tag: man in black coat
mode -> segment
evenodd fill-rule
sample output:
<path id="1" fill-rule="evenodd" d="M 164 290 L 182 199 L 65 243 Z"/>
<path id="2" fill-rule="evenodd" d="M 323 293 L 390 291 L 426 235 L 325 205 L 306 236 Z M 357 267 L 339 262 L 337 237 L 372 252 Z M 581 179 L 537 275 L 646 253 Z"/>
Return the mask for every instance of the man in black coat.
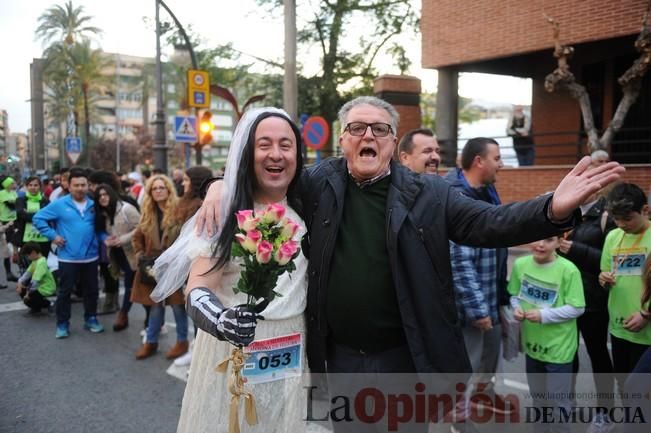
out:
<path id="1" fill-rule="evenodd" d="M 418 175 L 391 160 L 395 150 L 398 114 L 391 105 L 375 97 L 359 97 L 344 105 L 338 114 L 342 130 L 339 140 L 345 157 L 329 159 L 304 171 L 302 182 L 303 217 L 309 231 L 303 248 L 310 261 L 307 310 L 307 353 L 310 369 L 314 372 L 341 373 L 436 373 L 471 372 L 457 318 L 451 273 L 448 240 L 472 246 L 496 247 L 522 244 L 561 233 L 575 223 L 574 211 L 584 198 L 617 179 L 623 170 L 616 162 L 588 171 L 589 159 L 581 161 L 558 186 L 555 193 L 526 202 L 497 206 L 464 197 L 437 176 Z M 197 224 L 202 227 L 204 220 L 212 222 L 220 186 L 212 185 Z"/>

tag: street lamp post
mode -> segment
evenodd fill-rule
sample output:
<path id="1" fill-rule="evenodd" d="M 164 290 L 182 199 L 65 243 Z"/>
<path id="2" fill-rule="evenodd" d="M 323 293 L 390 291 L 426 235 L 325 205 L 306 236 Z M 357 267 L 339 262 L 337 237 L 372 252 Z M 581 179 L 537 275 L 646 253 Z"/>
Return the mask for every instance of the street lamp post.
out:
<path id="1" fill-rule="evenodd" d="M 156 61 L 157 93 L 157 108 L 154 122 L 155 126 L 155 131 L 153 148 L 154 154 L 154 167 L 167 173 L 167 150 L 165 132 L 165 117 L 163 97 L 162 70 L 161 60 L 160 39 L 161 29 L 159 17 L 159 6 L 163 7 L 173 19 L 186 43 L 187 48 L 190 53 L 193 68 L 197 70 L 197 59 L 189 39 L 184 29 L 178 20 L 166 4 L 161 0 L 155 0 L 156 6 L 156 12 L 155 16 L 156 22 Z"/>
<path id="2" fill-rule="evenodd" d="M 160 170 L 164 173 L 167 173 L 167 150 L 165 132 L 165 118 L 163 96 L 163 90 L 161 57 L 160 39 L 161 29 L 159 17 L 159 0 L 155 0 L 155 15 L 156 37 L 156 66 L 157 88 L 157 107 L 154 120 L 155 130 L 153 147 L 154 159 L 154 167 Z"/>

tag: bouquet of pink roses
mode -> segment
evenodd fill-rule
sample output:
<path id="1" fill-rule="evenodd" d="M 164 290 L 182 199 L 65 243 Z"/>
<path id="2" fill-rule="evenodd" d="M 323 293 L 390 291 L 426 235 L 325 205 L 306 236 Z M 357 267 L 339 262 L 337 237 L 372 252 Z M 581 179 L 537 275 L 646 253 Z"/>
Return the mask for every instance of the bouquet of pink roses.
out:
<path id="1" fill-rule="evenodd" d="M 257 214 L 252 210 L 241 210 L 236 213 L 238 232 L 235 236 L 236 240 L 232 245 L 231 256 L 243 258 L 241 275 L 238 284 L 233 290 L 237 293 L 243 293 L 247 295 L 247 304 L 255 308 L 257 312 L 261 311 L 277 296 L 282 296 L 274 290 L 279 276 L 285 272 L 292 272 L 295 268 L 294 259 L 300 254 L 300 247 L 299 242 L 293 239 L 300 227 L 297 223 L 284 216 L 286 211 L 282 204 L 271 204 L 264 211 Z"/>
<path id="2" fill-rule="evenodd" d="M 294 260 L 300 253 L 299 241 L 293 239 L 301 226 L 285 216 L 286 209 L 280 204 L 271 204 L 262 212 L 256 213 L 252 210 L 241 210 L 236 213 L 238 228 L 231 250 L 231 257 L 239 257 L 243 259 L 241 274 L 237 286 L 233 288 L 235 293 L 243 293 L 247 295 L 247 304 L 259 313 L 276 297 L 283 296 L 274 290 L 279 276 L 296 268 Z M 245 398 L 245 419 L 250 426 L 258 423 L 253 394 L 245 389 L 242 371 L 247 357 L 241 347 L 234 347 L 229 358 L 219 363 L 216 370 L 222 373 L 226 373 L 229 363 L 233 363 L 228 388 L 231 394 L 229 417 L 229 433 L 240 433 L 238 411 L 240 397 Z"/>

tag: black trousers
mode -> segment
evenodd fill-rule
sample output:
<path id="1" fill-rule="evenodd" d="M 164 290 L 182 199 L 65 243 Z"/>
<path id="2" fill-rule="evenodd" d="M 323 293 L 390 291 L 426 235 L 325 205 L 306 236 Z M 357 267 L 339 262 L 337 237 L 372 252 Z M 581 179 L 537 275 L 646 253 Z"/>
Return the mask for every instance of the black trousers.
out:
<path id="1" fill-rule="evenodd" d="M 620 389 L 622 389 L 628 377 L 629 373 L 633 371 L 639 361 L 650 346 L 635 343 L 616 337 L 611 334 L 611 341 L 613 364 L 614 370 Z"/>
<path id="2" fill-rule="evenodd" d="M 29 297 L 26 297 L 26 292 L 21 293 L 21 297 L 25 305 L 30 308 L 31 312 L 39 312 L 43 309 L 47 309 L 50 305 L 50 301 L 41 295 L 38 291 L 34 291 L 29 294 Z"/>
<path id="3" fill-rule="evenodd" d="M 414 384 L 418 381 L 412 357 L 407 345 L 382 352 L 371 354 L 334 344 L 330 344 L 327 357 L 327 381 L 331 404 L 331 420 L 335 433 L 366 433 L 385 432 L 392 429 L 389 424 L 396 420 L 389 414 L 403 413 L 399 403 L 390 401 L 386 395 L 414 395 Z M 418 421 L 412 417 L 397 424 L 398 432 L 423 433 L 428 432 L 428 422 Z M 347 400 L 355 407 L 350 409 L 350 417 L 345 417 L 346 411 L 342 409 L 342 403 Z M 377 390 L 360 400 L 364 390 Z"/>
<path id="4" fill-rule="evenodd" d="M 613 366 L 607 345 L 608 341 L 608 327 L 609 317 L 607 311 L 586 311 L 583 315 L 578 318 L 577 322 L 580 333 L 584 340 L 590 360 L 597 393 L 599 394 L 598 402 L 598 406 L 608 408 L 613 406 L 613 401 L 606 396 L 614 391 L 614 383 Z M 579 369 L 579 358 L 578 350 L 573 363 L 573 373 L 578 373 Z"/>

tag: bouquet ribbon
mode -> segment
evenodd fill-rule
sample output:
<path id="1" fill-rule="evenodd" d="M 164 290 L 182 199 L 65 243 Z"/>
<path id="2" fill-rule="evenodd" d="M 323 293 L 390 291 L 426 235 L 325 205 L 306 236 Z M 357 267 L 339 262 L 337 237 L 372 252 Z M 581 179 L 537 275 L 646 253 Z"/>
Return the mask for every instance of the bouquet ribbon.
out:
<path id="1" fill-rule="evenodd" d="M 231 394 L 231 398 L 229 414 L 229 433 L 240 433 L 239 420 L 239 413 L 240 397 L 244 397 L 245 419 L 249 425 L 256 425 L 258 421 L 254 397 L 252 393 L 244 389 L 244 382 L 241 371 L 243 369 L 245 361 L 245 356 L 241 348 L 237 347 L 232 350 L 230 356 L 219 363 L 215 370 L 220 373 L 226 373 L 228 368 L 229 363 L 232 363 L 231 373 L 228 382 L 228 388 Z"/>

